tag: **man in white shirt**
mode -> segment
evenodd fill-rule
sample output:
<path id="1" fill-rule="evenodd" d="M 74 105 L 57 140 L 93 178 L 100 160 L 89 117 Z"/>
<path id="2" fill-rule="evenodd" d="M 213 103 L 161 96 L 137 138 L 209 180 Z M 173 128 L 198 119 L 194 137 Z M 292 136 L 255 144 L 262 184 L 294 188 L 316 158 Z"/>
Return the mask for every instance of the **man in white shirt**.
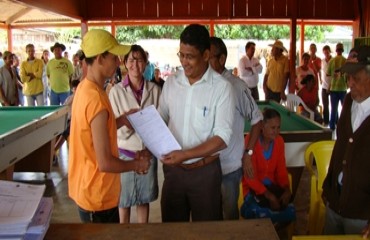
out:
<path id="1" fill-rule="evenodd" d="M 230 143 L 226 149 L 222 150 L 220 156 L 222 172 L 222 183 L 221 187 L 222 199 L 222 204 L 224 220 L 235 220 L 239 219 L 238 199 L 239 195 L 239 187 L 241 180 L 242 174 L 247 175 L 248 169 L 248 165 L 251 164 L 251 157 L 253 154 L 254 145 L 257 140 L 261 130 L 261 126 L 263 117 L 246 84 L 237 77 L 234 76 L 231 71 L 227 70 L 225 67 L 227 56 L 227 49 L 222 39 L 215 37 L 211 37 L 210 60 L 210 66 L 228 80 L 232 85 L 236 99 L 234 111 L 233 133 Z M 250 138 L 248 145 L 244 147 L 244 127 L 246 119 L 251 123 Z M 250 165 L 252 171 L 252 166 Z"/>
<path id="2" fill-rule="evenodd" d="M 174 136 L 183 150 L 177 150 L 163 156 L 161 160 L 163 162 L 164 180 L 162 189 L 161 210 L 163 222 L 200 221 L 222 220 L 221 203 L 221 179 L 222 175 L 218 152 L 227 147 L 231 138 L 235 104 L 234 95 L 231 84 L 209 66 L 210 42 L 208 30 L 203 25 L 193 24 L 185 28 L 180 37 L 180 46 L 178 55 L 183 69 L 168 78 L 162 92 L 158 110 Z"/>
<path id="3" fill-rule="evenodd" d="M 256 100 L 259 100 L 258 83 L 259 79 L 258 75 L 262 72 L 262 66 L 259 61 L 256 57 L 254 57 L 255 50 L 255 46 L 256 46 L 254 42 L 247 42 L 246 46 L 245 47 L 246 55 L 241 58 L 239 62 L 238 69 L 240 78 L 246 83 L 251 92 L 252 97 Z"/>

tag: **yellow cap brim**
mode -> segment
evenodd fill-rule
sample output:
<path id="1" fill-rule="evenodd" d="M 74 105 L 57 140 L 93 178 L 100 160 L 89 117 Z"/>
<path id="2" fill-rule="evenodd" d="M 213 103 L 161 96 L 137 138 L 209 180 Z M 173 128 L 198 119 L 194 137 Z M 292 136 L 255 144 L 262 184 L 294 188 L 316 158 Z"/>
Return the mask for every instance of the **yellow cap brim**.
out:
<path id="1" fill-rule="evenodd" d="M 125 55 L 130 51 L 131 47 L 130 45 L 122 45 L 120 44 L 109 50 L 107 51 L 117 56 L 121 56 Z"/>

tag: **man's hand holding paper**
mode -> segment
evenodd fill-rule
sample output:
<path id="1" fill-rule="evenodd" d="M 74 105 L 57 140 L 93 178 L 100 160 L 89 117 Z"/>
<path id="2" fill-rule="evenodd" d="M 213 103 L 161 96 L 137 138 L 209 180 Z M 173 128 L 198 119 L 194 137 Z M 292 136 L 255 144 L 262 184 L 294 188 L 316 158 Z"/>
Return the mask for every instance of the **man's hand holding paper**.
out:
<path id="1" fill-rule="evenodd" d="M 144 144 L 157 159 L 162 159 L 166 155 L 176 150 L 182 149 L 168 128 L 156 109 L 153 104 L 147 107 L 139 111 L 129 115 L 127 117 L 135 131 L 138 133 Z"/>

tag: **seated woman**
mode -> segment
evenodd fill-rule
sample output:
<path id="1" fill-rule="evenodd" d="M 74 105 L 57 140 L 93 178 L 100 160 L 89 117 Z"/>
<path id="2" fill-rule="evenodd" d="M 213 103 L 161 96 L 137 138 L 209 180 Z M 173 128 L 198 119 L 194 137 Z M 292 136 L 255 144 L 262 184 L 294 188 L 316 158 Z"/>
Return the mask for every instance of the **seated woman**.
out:
<path id="1" fill-rule="evenodd" d="M 284 140 L 279 134 L 280 130 L 281 118 L 279 112 L 270 108 L 265 108 L 263 114 L 263 125 L 261 135 L 256 143 L 253 151 L 252 160 L 254 172 L 253 178 L 243 177 L 242 182 L 243 187 L 244 201 L 241 208 L 241 216 L 247 219 L 258 218 L 270 218 L 277 229 L 295 220 L 295 209 L 291 201 L 292 195 L 290 189 L 290 185 L 285 161 Z M 247 145 L 249 138 L 249 133 L 245 138 L 245 145 Z"/>
<path id="2" fill-rule="evenodd" d="M 317 90 L 315 87 L 315 79 L 313 75 L 310 74 L 306 76 L 301 80 L 301 83 L 303 87 L 299 90 L 297 94 L 303 101 L 307 106 L 309 108 L 314 112 L 314 120 L 319 123 L 321 124 L 323 123 L 323 119 L 317 108 L 319 104 L 319 99 Z M 301 110 L 301 114 L 309 118 L 309 113 L 302 108 Z"/>

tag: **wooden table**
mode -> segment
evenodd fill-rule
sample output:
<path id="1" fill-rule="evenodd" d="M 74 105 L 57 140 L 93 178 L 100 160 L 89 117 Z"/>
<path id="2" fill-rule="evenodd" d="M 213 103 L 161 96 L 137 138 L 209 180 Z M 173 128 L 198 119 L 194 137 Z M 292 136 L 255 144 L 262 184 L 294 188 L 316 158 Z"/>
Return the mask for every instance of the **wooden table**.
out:
<path id="1" fill-rule="evenodd" d="M 363 240 L 362 236 L 360 235 L 316 235 L 312 236 L 293 236 L 292 240 Z"/>
<path id="2" fill-rule="evenodd" d="M 161 223 L 139 224 L 51 224 L 44 239 L 47 240 L 79 240 L 126 239 L 156 239 L 160 240 L 185 239 L 203 239 L 222 240 L 231 239 L 235 240 L 239 239 L 248 240 L 279 240 L 278 236 L 270 220 L 271 219 L 258 219 L 254 220 L 243 220 L 229 221 L 185 223 Z"/>

